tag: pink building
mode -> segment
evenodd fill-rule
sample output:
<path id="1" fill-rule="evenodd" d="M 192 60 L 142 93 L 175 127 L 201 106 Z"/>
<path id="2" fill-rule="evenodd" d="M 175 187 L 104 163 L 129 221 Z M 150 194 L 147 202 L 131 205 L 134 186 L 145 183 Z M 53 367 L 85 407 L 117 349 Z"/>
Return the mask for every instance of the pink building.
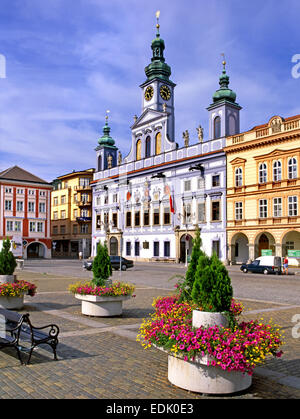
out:
<path id="1" fill-rule="evenodd" d="M 52 185 L 44 180 L 36 176 L 17 166 L 14 166 L 0 172 L 0 240 L 4 238 L 9 237 L 14 243 L 13 250 L 16 256 L 26 258 L 51 258 L 50 206 Z"/>

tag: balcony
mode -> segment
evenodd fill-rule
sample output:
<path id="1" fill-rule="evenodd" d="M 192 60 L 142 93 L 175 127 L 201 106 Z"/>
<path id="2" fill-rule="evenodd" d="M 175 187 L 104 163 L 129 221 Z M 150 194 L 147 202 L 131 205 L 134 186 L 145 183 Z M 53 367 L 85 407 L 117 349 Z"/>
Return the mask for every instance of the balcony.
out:
<path id="1" fill-rule="evenodd" d="M 91 191 L 91 185 L 76 185 L 74 188 L 75 191 Z"/>
<path id="2" fill-rule="evenodd" d="M 87 222 L 91 222 L 92 221 L 92 217 L 76 217 L 76 221 L 79 223 L 83 222 L 83 223 Z"/>
<path id="3" fill-rule="evenodd" d="M 80 200 L 82 201 L 77 201 L 77 205 L 80 207 L 90 206 L 92 203 L 92 201 L 90 200 Z"/>

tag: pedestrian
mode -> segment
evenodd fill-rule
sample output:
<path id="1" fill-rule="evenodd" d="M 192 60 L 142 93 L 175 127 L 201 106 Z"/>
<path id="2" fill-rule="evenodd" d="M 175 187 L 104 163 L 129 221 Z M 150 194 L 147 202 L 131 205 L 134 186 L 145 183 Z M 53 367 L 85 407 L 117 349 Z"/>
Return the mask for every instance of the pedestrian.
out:
<path id="1" fill-rule="evenodd" d="M 283 264 L 283 274 L 284 272 L 287 276 L 288 274 L 288 260 L 287 255 L 284 259 Z"/>

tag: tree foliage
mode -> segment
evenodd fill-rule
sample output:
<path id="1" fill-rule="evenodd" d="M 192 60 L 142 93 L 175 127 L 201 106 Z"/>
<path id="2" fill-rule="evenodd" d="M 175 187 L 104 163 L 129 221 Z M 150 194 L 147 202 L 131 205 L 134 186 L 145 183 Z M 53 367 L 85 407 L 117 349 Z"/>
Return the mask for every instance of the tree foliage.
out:
<path id="1" fill-rule="evenodd" d="M 15 257 L 13 254 L 10 250 L 11 244 L 10 240 L 8 238 L 3 240 L 3 246 L 1 251 L 0 252 L 0 275 L 12 275 L 14 272 L 15 268 L 17 265 Z"/>
<path id="2" fill-rule="evenodd" d="M 195 303 L 205 311 L 218 312 L 229 311 L 233 295 L 233 291 L 230 278 L 227 270 L 223 263 L 219 259 L 215 253 L 209 259 L 209 263 L 205 260 L 203 256 L 199 258 L 199 262 L 196 270 L 195 279 L 192 290 L 191 295 L 193 302 Z"/>
<path id="3" fill-rule="evenodd" d="M 112 275 L 112 267 L 107 247 L 106 242 L 103 246 L 101 243 L 98 243 L 97 250 L 97 254 L 95 258 L 94 259 L 92 268 L 93 272 L 93 280 L 92 282 L 97 286 L 103 286 L 106 280 Z"/>

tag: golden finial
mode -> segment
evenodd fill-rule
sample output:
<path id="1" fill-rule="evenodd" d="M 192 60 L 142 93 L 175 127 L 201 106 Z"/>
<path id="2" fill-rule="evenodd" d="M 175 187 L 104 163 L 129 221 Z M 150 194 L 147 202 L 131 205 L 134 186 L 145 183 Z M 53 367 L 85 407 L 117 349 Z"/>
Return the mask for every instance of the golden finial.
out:
<path id="1" fill-rule="evenodd" d="M 160 10 L 156 11 L 156 16 L 157 22 L 156 27 L 158 31 L 160 27 L 159 23 L 160 11 L 158 11 Z"/>
<path id="2" fill-rule="evenodd" d="M 223 63 L 222 61 L 223 67 L 224 71 L 225 69 L 226 63 L 225 58 L 225 54 L 223 53 L 221 53 L 221 55 L 223 58 Z"/>
<path id="3" fill-rule="evenodd" d="M 106 110 L 106 116 L 105 117 L 107 123 L 108 120 L 108 115 L 110 112 L 110 110 Z"/>

